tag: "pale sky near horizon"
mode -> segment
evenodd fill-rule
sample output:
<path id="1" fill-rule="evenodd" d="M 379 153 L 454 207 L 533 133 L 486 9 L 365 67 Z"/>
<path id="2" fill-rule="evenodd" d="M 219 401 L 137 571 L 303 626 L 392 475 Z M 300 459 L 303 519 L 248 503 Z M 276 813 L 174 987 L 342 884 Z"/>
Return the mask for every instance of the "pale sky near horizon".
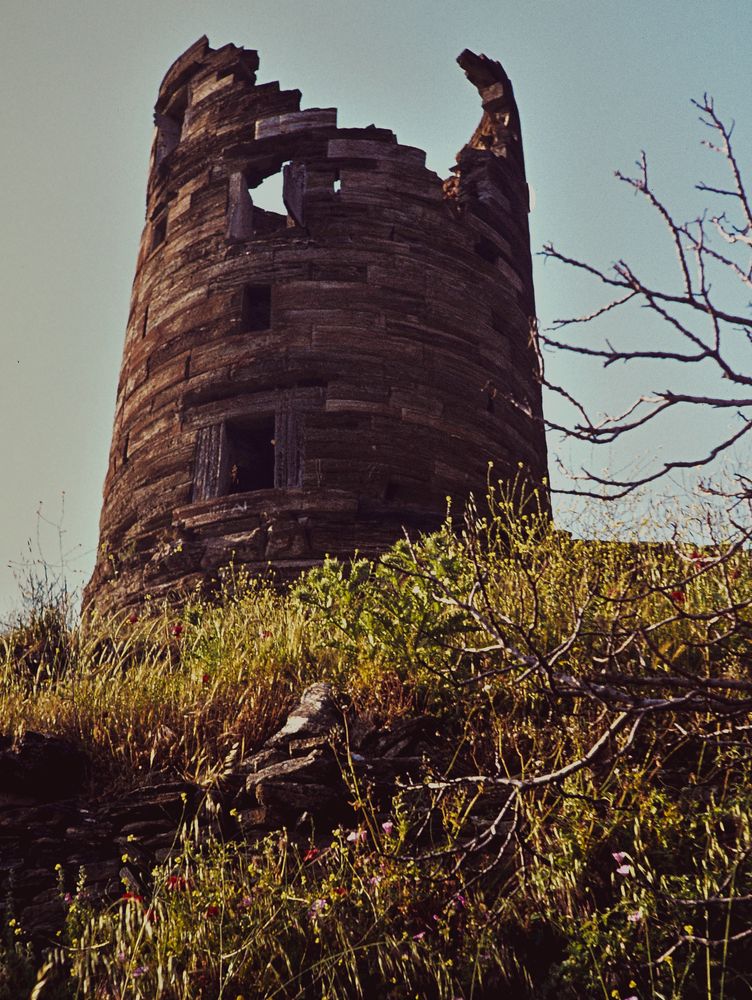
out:
<path id="1" fill-rule="evenodd" d="M 380 0 L 226 0 L 213 4 L 196 0 L 0 0 L 0 249 L 0 623 L 19 602 L 11 564 L 23 560 L 27 540 L 36 538 L 39 503 L 45 518 L 57 522 L 65 494 L 64 539 L 71 585 L 81 585 L 93 566 L 117 379 L 144 203 L 153 106 L 160 80 L 173 60 L 203 33 L 215 48 L 230 41 L 261 53 L 260 78 L 303 90 L 302 107 L 338 106 L 340 124 L 391 127 L 401 142 L 426 149 L 429 166 L 444 176 L 480 118 L 479 99 L 453 60 L 465 46 L 501 60 L 513 82 L 521 114 L 528 178 L 536 194 L 531 224 L 534 251 L 546 241 L 604 265 L 623 255 L 660 270 L 672 252 L 630 193 L 613 179 L 614 169 L 630 170 L 641 149 L 647 150 L 655 183 L 688 218 L 703 207 L 692 184 L 714 172 L 690 98 L 710 92 L 722 112 L 735 119 L 742 160 L 752 161 L 752 111 L 749 107 L 752 0 L 516 0 Z M 541 323 L 579 310 L 588 295 L 567 271 L 536 261 L 536 293 Z M 554 362 L 558 377 L 585 395 L 601 386 L 594 370 Z M 674 425 L 648 444 L 655 452 L 673 447 L 679 434 L 702 439 L 706 426 Z M 640 386 L 641 374 L 624 372 L 607 390 L 607 398 L 627 397 Z M 51 564 L 57 560 L 57 532 L 42 524 L 42 547 Z"/>

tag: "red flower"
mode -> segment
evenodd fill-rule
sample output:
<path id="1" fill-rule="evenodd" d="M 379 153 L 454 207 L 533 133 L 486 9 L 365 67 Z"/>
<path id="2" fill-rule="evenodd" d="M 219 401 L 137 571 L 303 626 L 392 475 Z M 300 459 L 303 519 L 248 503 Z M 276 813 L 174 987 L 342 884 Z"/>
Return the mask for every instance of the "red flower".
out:
<path id="1" fill-rule="evenodd" d="M 205 672 L 202 676 L 202 683 L 205 687 L 209 684 L 211 679 L 209 674 Z"/>
<path id="2" fill-rule="evenodd" d="M 182 635 L 184 628 L 183 624 L 181 622 L 177 622 L 172 625 L 170 630 L 172 635 L 178 638 Z"/>
<path id="3" fill-rule="evenodd" d="M 311 847 L 304 853 L 303 858 L 303 862 L 308 862 L 313 860 L 320 854 L 319 850 L 315 847 Z"/>
<path id="4" fill-rule="evenodd" d="M 220 911 L 219 906 L 211 904 L 206 907 L 205 913 L 207 917 L 215 917 L 219 915 Z"/>
<path id="5" fill-rule="evenodd" d="M 143 898 L 141 895 L 128 891 L 121 896 L 121 900 L 126 901 L 131 901 L 141 903 L 143 902 Z"/>
<path id="6" fill-rule="evenodd" d="M 670 598 L 676 603 L 681 605 L 685 603 L 686 596 L 683 590 L 679 589 L 673 591 L 669 593 Z"/>
<path id="7" fill-rule="evenodd" d="M 187 884 L 186 880 L 183 876 L 175 875 L 168 876 L 166 883 L 167 888 L 173 891 L 182 891 L 187 888 Z"/>
<path id="8" fill-rule="evenodd" d="M 133 624 L 137 623 L 138 619 L 138 614 L 135 612 L 133 612 L 128 616 L 127 621 L 129 624 Z"/>

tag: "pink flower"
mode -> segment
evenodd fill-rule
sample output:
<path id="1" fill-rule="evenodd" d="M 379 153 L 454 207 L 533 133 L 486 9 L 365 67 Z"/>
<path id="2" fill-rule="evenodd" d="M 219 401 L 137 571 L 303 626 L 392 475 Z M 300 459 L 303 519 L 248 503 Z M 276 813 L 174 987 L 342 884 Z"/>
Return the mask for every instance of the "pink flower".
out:
<path id="1" fill-rule="evenodd" d="M 643 916 L 642 910 L 637 910 L 632 912 L 627 915 L 627 920 L 633 923 L 638 923 L 642 920 Z"/>
<path id="2" fill-rule="evenodd" d="M 362 828 L 350 832 L 347 837 L 347 841 L 356 845 L 362 844 L 367 841 L 367 832 Z"/>
<path id="3" fill-rule="evenodd" d="M 392 821 L 386 821 L 381 824 L 384 834 L 388 837 L 392 835 L 394 829 L 394 825 Z"/>
<path id="4" fill-rule="evenodd" d="M 413 935 L 413 940 L 417 940 L 415 941 L 421 940 L 426 936 L 426 932 L 424 930 Z"/>
<path id="5" fill-rule="evenodd" d="M 611 853 L 615 862 L 619 865 L 623 864 L 626 860 L 628 856 L 625 852 L 619 851 Z"/>
<path id="6" fill-rule="evenodd" d="M 320 898 L 314 900 L 309 909 L 309 916 L 314 919 L 326 909 L 327 905 L 326 899 Z"/>
<path id="7" fill-rule="evenodd" d="M 627 876 L 632 874 L 632 867 L 628 864 L 623 864 L 616 869 L 616 873 L 622 876 Z"/>

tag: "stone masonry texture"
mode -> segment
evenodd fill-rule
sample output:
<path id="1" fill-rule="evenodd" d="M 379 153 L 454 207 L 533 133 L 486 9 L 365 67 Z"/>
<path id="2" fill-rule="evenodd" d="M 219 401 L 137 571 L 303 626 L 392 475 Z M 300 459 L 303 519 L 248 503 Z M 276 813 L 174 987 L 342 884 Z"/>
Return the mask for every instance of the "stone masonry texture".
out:
<path id="1" fill-rule="evenodd" d="M 425 167 L 425 154 L 381 127 L 338 128 L 336 108 L 300 109 L 301 92 L 256 82 L 258 54 L 230 44 L 214 51 L 202 37 L 172 64 L 158 92 L 148 183 L 146 220 L 139 251 L 119 383 L 96 566 L 84 602 L 102 611 L 127 608 L 149 595 L 176 596 L 210 579 L 229 561 L 288 580 L 327 555 L 378 554 L 404 532 L 436 529 L 445 515 L 448 496 L 460 507 L 470 495 L 485 496 L 491 461 L 494 478 L 510 481 L 522 470 L 529 482 L 543 483 L 546 463 L 533 317 L 535 312 L 527 215 L 528 199 L 518 113 L 510 82 L 499 63 L 465 50 L 457 60 L 481 96 L 482 120 L 445 180 Z M 254 205 L 254 189 L 277 172 L 282 174 L 283 196 L 278 213 Z"/>

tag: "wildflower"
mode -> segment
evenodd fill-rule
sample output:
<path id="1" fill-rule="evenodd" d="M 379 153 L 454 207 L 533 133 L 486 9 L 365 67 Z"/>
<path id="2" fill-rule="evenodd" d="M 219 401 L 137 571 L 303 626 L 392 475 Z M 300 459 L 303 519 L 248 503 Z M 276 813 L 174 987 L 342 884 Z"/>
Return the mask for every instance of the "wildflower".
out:
<path id="1" fill-rule="evenodd" d="M 348 889 L 342 886 L 338 886 L 333 891 L 335 896 L 342 897 L 348 894 Z"/>
<path id="2" fill-rule="evenodd" d="M 146 966 L 138 966 L 133 970 L 132 974 L 135 979 L 141 977 L 147 973 L 148 969 Z"/>
<path id="3" fill-rule="evenodd" d="M 64 902 L 68 905 L 71 905 L 73 901 L 73 896 L 70 892 L 66 892 L 63 897 Z"/>
<path id="4" fill-rule="evenodd" d="M 627 915 L 627 920 L 633 923 L 638 923 L 642 920 L 643 916 L 642 910 L 637 910 L 632 912 Z"/>
<path id="5" fill-rule="evenodd" d="M 184 628 L 183 624 L 181 622 L 177 622 L 172 625 L 170 630 L 172 635 L 178 638 L 182 635 Z"/>
<path id="6" fill-rule="evenodd" d="M 458 892 L 453 896 L 453 901 L 455 909 L 459 910 L 464 909 L 467 905 L 467 899 L 462 893 Z"/>
<path id="7" fill-rule="evenodd" d="M 210 682 L 210 676 L 207 672 L 202 675 L 202 682 L 203 686 L 207 686 Z"/>
<path id="8" fill-rule="evenodd" d="M 425 931 L 421 931 L 413 935 L 413 940 L 417 941 L 421 940 L 426 937 L 426 933 Z"/>
<path id="9" fill-rule="evenodd" d="M 272 637 L 272 632 L 269 630 L 261 630 L 260 633 L 260 638 L 263 639 L 268 639 Z"/>
<path id="10" fill-rule="evenodd" d="M 681 605 L 685 603 L 686 597 L 684 591 L 680 589 L 677 589 L 670 592 L 670 598 L 676 603 Z"/>
<path id="11" fill-rule="evenodd" d="M 618 851 L 612 853 L 612 856 L 617 865 L 622 865 L 626 860 L 628 856 L 625 852 Z"/>
<path id="12" fill-rule="evenodd" d="M 362 844 L 367 841 L 367 832 L 362 828 L 350 832 L 347 837 L 347 841 L 356 845 Z"/>
<path id="13" fill-rule="evenodd" d="M 632 867 L 628 864 L 623 864 L 616 869 L 616 873 L 622 876 L 627 876 L 632 874 Z"/>
<path id="14" fill-rule="evenodd" d="M 205 913 L 207 917 L 215 917 L 219 915 L 220 911 L 219 905 L 211 904 L 206 907 Z"/>
<path id="15" fill-rule="evenodd" d="M 304 863 L 314 860 L 318 856 L 320 852 L 317 847 L 310 847 L 304 854 L 302 859 Z"/>
<path id="16" fill-rule="evenodd" d="M 239 907 L 242 909 L 249 909 L 252 905 L 253 902 L 252 897 L 246 895 L 242 897 L 239 903 Z"/>
<path id="17" fill-rule="evenodd" d="M 187 888 L 187 884 L 186 880 L 183 876 L 175 875 L 171 875 L 167 877 L 166 885 L 169 890 L 176 891 L 182 891 Z"/>
<path id="18" fill-rule="evenodd" d="M 143 897 L 139 894 L 134 893 L 127 890 L 121 897 L 122 901 L 130 902 L 134 902 L 143 903 Z"/>
<path id="19" fill-rule="evenodd" d="M 309 909 L 309 916 L 314 919 L 326 909 L 327 905 L 326 899 L 320 898 L 314 900 Z"/>
<path id="20" fill-rule="evenodd" d="M 127 622 L 132 625 L 138 623 L 138 615 L 136 612 L 132 612 L 127 618 Z"/>
<path id="21" fill-rule="evenodd" d="M 381 824 L 383 832 L 387 837 L 391 836 L 394 830 L 394 825 L 392 821 L 387 820 Z"/>

